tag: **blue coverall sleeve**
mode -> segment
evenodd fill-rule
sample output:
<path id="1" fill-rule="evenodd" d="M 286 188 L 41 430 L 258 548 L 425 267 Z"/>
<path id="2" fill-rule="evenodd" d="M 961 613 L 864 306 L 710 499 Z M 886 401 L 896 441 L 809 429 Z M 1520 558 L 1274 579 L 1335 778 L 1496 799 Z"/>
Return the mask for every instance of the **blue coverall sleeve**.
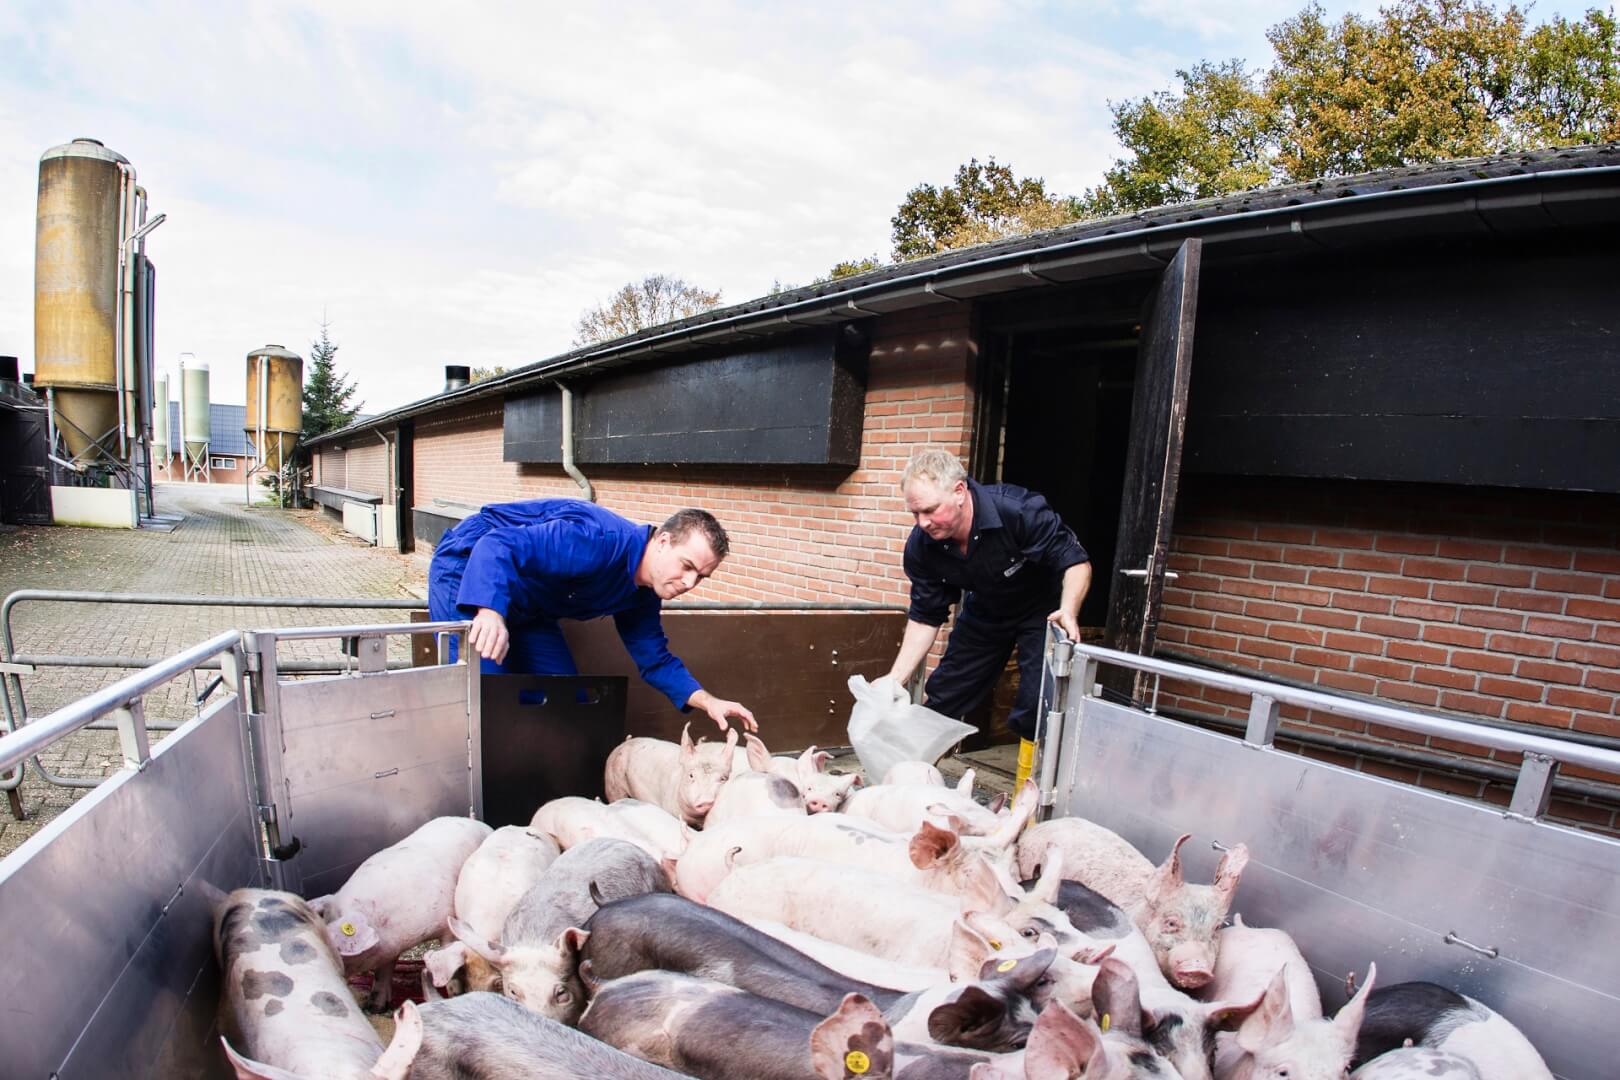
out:
<path id="1" fill-rule="evenodd" d="M 614 616 L 619 635 L 644 681 L 667 696 L 678 709 L 686 711 L 688 699 L 701 687 L 682 662 L 669 651 L 667 637 L 662 628 L 658 601 L 654 597 Z"/>
<path id="2" fill-rule="evenodd" d="M 456 601 L 459 610 L 471 616 L 480 608 L 488 608 L 507 618 L 516 583 L 523 578 L 552 579 L 584 578 L 611 568 L 614 559 L 612 546 L 597 528 L 570 521 L 554 520 L 533 525 L 493 528 L 477 541 L 469 556 Z"/>

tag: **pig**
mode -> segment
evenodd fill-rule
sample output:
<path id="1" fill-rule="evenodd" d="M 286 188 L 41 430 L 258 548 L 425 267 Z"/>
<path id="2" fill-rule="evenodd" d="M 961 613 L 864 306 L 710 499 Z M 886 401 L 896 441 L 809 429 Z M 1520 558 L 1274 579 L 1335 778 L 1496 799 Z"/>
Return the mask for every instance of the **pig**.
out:
<path id="1" fill-rule="evenodd" d="M 476 992 L 455 999 L 433 1002 L 420 1008 L 407 1001 L 396 1015 L 395 1035 L 371 1074 L 379 1080 L 502 1080 L 516 1076 L 532 1080 L 571 1080 L 585 1076 L 607 1080 L 673 1080 L 680 1075 L 639 1060 L 563 1025 L 534 1014 L 499 994 Z"/>
<path id="2" fill-rule="evenodd" d="M 659 806 L 692 827 L 700 827 L 733 768 L 732 755 L 738 736 L 736 729 L 728 729 L 725 744 L 712 744 L 702 740 L 692 743 L 689 724 L 685 725 L 679 745 L 662 740 L 632 736 L 612 751 L 605 766 L 605 790 L 610 803 L 630 796 Z"/>
<path id="3" fill-rule="evenodd" d="M 1210 998 L 1251 999 L 1266 991 L 1276 974 L 1282 971 L 1290 1010 L 1295 1022 L 1319 1019 L 1323 1016 L 1318 988 L 1308 964 L 1291 937 L 1283 930 L 1247 927 L 1239 914 L 1232 925 L 1219 932 L 1220 949 L 1213 978 L 1204 991 Z"/>
<path id="4" fill-rule="evenodd" d="M 662 807 L 633 798 L 626 798 L 606 804 L 596 800 L 570 796 L 551 800 L 538 809 L 528 825 L 531 831 L 550 836 L 563 851 L 597 837 L 614 838 L 634 843 L 660 861 L 679 858 L 689 843 L 691 832 L 687 826 Z"/>
<path id="5" fill-rule="evenodd" d="M 223 981 L 222 1025 L 226 1052 L 240 1077 L 367 1078 L 384 1047 L 352 997 L 321 917 L 297 894 L 257 889 L 239 889 L 220 900 L 214 910 L 213 942 Z M 232 1040 L 244 1051 L 239 1055 L 231 1045 Z"/>
<path id="6" fill-rule="evenodd" d="M 882 785 L 905 786 L 927 786 L 946 787 L 944 778 L 939 769 L 932 763 L 921 761 L 903 761 L 892 766 L 881 780 Z"/>
<path id="7" fill-rule="evenodd" d="M 1184 1080 L 1212 1080 L 1206 1038 L 1259 1006 L 1259 992 L 1248 998 L 1199 1001 L 1172 986 L 1162 971 L 1153 950 L 1141 931 L 1122 909 L 1098 893 L 1075 881 L 1063 880 L 1053 899 L 1081 940 L 1096 948 L 1111 947 L 1113 958 L 1128 966 L 1138 979 L 1140 1002 L 1156 1019 L 1146 1034 L 1153 1047 L 1172 1063 Z M 1045 861 L 1061 863 L 1062 853 L 1055 851 Z M 1037 887 L 1039 882 L 1026 882 L 1026 886 Z M 1043 866 L 1043 875 L 1051 869 Z"/>
<path id="8" fill-rule="evenodd" d="M 1471 1061 L 1448 1052 L 1426 1047 L 1413 1046 L 1388 1051 L 1356 1069 L 1351 1075 L 1351 1080 L 1481 1080 L 1481 1074 Z"/>
<path id="9" fill-rule="evenodd" d="M 817 750 L 813 745 L 797 757 L 771 756 L 762 740 L 751 734 L 744 734 L 746 749 L 733 750 L 733 777 L 748 770 L 780 776 L 792 782 L 803 793 L 807 811 L 812 814 L 837 811 L 844 800 L 859 782 L 859 777 L 853 774 L 837 775 L 825 771 L 825 766 L 831 755 Z"/>
<path id="10" fill-rule="evenodd" d="M 1343 1080 L 1356 1050 L 1369 993 L 1376 980 L 1376 965 L 1371 965 L 1364 985 L 1333 1019 L 1294 1014 L 1287 968 L 1280 969 L 1273 975 L 1257 1007 L 1244 1017 L 1234 1033 L 1220 1035 L 1217 1040 L 1215 1072 L 1221 1080 L 1254 1080 L 1285 1076 L 1295 1080 Z"/>
<path id="11" fill-rule="evenodd" d="M 1179 851 L 1191 834 L 1180 836 L 1164 863 L 1156 869 L 1131 848 L 1130 853 L 1146 870 L 1145 876 L 1127 883 L 1122 861 L 1078 862 L 1105 845 L 1103 837 L 1115 835 L 1079 819 L 1058 819 L 1033 827 L 1019 840 L 1019 871 L 1027 875 L 1043 860 L 1035 855 L 1035 845 L 1047 841 L 1052 845 L 1044 851 L 1062 850 L 1067 866 L 1075 867 L 1074 877 L 1125 909 L 1152 944 L 1163 971 L 1177 987 L 1192 990 L 1205 986 L 1212 976 L 1219 949 L 1216 933 L 1227 914 L 1249 857 L 1246 845 L 1239 844 L 1223 854 L 1210 887 L 1185 883 Z M 1079 822 L 1079 830 L 1056 829 L 1072 821 Z M 1073 842 L 1076 836 L 1086 839 L 1086 843 Z"/>
<path id="12" fill-rule="evenodd" d="M 429 821 L 397 843 L 366 858 L 337 892 L 312 900 L 310 905 L 324 919 L 329 942 L 343 961 L 346 975 L 374 972 L 369 1008 L 384 1011 L 391 1002 L 393 969 L 399 955 L 419 944 L 442 937 L 453 909 L 456 884 L 463 865 L 493 831 L 487 824 L 467 818 L 441 817 Z"/>
<path id="13" fill-rule="evenodd" d="M 1053 846 L 1061 849 L 1071 870 L 1070 879 L 1079 881 L 1127 910 L 1143 893 L 1154 870 L 1153 864 L 1132 845 L 1110 830 L 1080 817 L 1065 816 L 1032 825 L 1019 839 L 1017 855 L 1017 871 L 1022 878 L 1036 877 L 1048 852 Z"/>
<path id="14" fill-rule="evenodd" d="M 869 819 L 892 831 L 911 833 L 926 820 L 953 816 L 961 820 L 963 833 L 985 835 L 995 832 L 1000 823 L 997 814 L 975 802 L 972 798 L 950 789 L 927 785 L 884 785 L 860 789 L 847 799 L 843 808 L 844 813 Z"/>
<path id="15" fill-rule="evenodd" d="M 1153 1019 L 1143 1011 L 1134 974 L 1121 962 L 1107 958 L 1101 963 L 1094 990 L 1097 1021 L 1080 1018 L 1060 1004 L 1047 1007 L 1034 1027 L 1027 1046 L 1021 1053 L 1002 1055 L 992 1061 L 971 1067 L 970 1080 L 1069 1080 L 1075 1076 L 1093 1080 L 1129 1080 L 1178 1077 L 1178 1071 L 1147 1040 L 1144 1033 Z"/>
<path id="16" fill-rule="evenodd" d="M 769 920 L 904 964 L 927 967 L 948 966 L 953 926 L 963 906 L 956 898 L 897 882 L 878 872 L 806 859 L 780 858 L 736 869 L 709 895 L 709 905 L 745 921 Z M 1018 932 L 1003 922 L 1001 934 L 1011 940 Z"/>
<path id="17" fill-rule="evenodd" d="M 589 935 L 580 953 L 580 974 L 588 984 L 622 977 L 640 970 L 661 969 L 718 981 L 813 1012 L 831 1013 L 848 993 L 859 993 L 886 1009 L 905 996 L 900 992 L 847 977 L 727 914 L 674 895 L 651 893 L 606 904 L 584 926 Z"/>
<path id="18" fill-rule="evenodd" d="M 803 794 L 793 782 L 777 774 L 748 771 L 731 777 L 722 785 L 704 821 L 705 829 L 759 817 L 804 817 L 807 812 Z"/>
<path id="19" fill-rule="evenodd" d="M 458 876 L 453 907 L 457 917 L 479 934 L 497 940 L 512 908 L 561 853 L 550 836 L 537 835 L 520 826 L 508 825 L 494 831 L 465 862 Z M 480 957 L 467 951 L 457 940 L 424 955 L 424 966 L 436 987 L 449 987 L 457 972 L 466 966 L 465 989 L 493 990 L 499 978 Z"/>
<path id="20" fill-rule="evenodd" d="M 1429 982 L 1408 982 L 1374 992 L 1367 1001 L 1366 1017 L 1361 1027 L 1355 1053 L 1356 1063 L 1366 1062 L 1411 1040 L 1414 1045 L 1445 1051 L 1468 1060 L 1476 1067 L 1482 1080 L 1547 1080 L 1553 1075 L 1535 1049 L 1516 1027 L 1479 1001 Z"/>
<path id="21" fill-rule="evenodd" d="M 892 833 L 867 820 L 842 814 L 820 815 L 785 823 L 772 819 L 751 819 L 704 831 L 678 862 L 676 884 L 682 894 L 702 902 L 715 885 L 737 865 L 748 865 L 779 856 L 806 857 L 876 870 L 920 886 L 958 895 L 968 895 L 985 869 L 985 857 L 1008 849 L 1036 805 L 1033 799 L 1021 802 L 1019 811 L 1009 815 L 995 836 L 963 839 L 954 829 L 961 823 L 949 818 L 939 825 L 926 821 L 913 835 Z"/>
<path id="22" fill-rule="evenodd" d="M 450 919 L 450 930 L 462 944 L 494 967 L 500 976 L 503 993 L 531 1011 L 568 1025 L 576 1022 L 584 1006 L 584 991 L 577 972 L 578 953 L 590 935 L 582 928 L 601 904 L 647 892 L 671 892 L 666 873 L 652 857 L 635 845 L 617 839 L 595 839 L 564 852 L 512 910 L 502 929 L 499 945 L 456 918 Z"/>

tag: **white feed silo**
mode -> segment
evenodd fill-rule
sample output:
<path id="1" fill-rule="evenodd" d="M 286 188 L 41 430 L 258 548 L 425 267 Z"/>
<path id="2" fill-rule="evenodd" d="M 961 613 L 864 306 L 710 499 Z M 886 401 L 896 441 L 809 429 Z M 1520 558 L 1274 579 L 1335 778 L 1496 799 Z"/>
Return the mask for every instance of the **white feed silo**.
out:
<path id="1" fill-rule="evenodd" d="M 180 374 L 181 434 L 184 464 L 184 479 L 189 482 L 211 482 L 209 463 L 210 410 L 209 387 L 209 369 L 206 363 L 185 364 L 183 353 Z"/>
<path id="2" fill-rule="evenodd" d="M 152 418 L 152 466 L 154 473 L 161 472 L 165 477 L 169 477 L 173 450 L 171 441 L 168 378 L 166 374 L 156 376 L 154 383 Z"/>

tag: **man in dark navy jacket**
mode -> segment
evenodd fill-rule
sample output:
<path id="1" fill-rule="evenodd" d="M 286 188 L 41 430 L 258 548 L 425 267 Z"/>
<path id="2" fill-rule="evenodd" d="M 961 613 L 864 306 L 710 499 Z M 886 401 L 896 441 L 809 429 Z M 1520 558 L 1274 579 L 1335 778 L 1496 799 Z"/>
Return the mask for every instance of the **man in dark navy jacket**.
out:
<path id="1" fill-rule="evenodd" d="M 1046 624 L 1055 622 L 1073 640 L 1079 641 L 1078 614 L 1091 580 L 1090 559 L 1075 536 L 1041 495 L 1011 484 L 983 485 L 968 479 L 961 463 L 945 450 L 927 449 L 916 452 L 902 477 L 902 492 L 915 523 L 904 548 L 904 568 L 912 584 L 907 629 L 890 675 L 903 684 L 932 647 L 953 605 L 958 605 L 955 623 L 941 662 L 926 684 L 927 706 L 945 715 L 959 719 L 988 698 L 1016 645 L 1021 683 L 1007 724 L 1021 739 L 1018 782 L 1021 786 L 1032 764 Z"/>
<path id="2" fill-rule="evenodd" d="M 729 551 L 727 535 L 714 516 L 696 508 L 679 511 L 658 528 L 637 524 L 594 504 L 576 499 L 544 499 L 486 506 L 445 533 L 434 552 L 429 575 L 429 610 L 434 621 L 473 619 L 467 642 L 481 657 L 485 673 L 577 674 L 577 669 L 558 625 L 560 619 L 586 620 L 612 614 L 621 639 L 644 680 L 667 696 L 677 708 L 700 708 L 725 731 L 729 717 L 736 717 L 749 731 L 758 730 L 752 713 L 739 703 L 717 698 L 702 688 L 680 660 L 670 653 L 660 618 L 661 602 L 683 595 L 712 574 Z"/>

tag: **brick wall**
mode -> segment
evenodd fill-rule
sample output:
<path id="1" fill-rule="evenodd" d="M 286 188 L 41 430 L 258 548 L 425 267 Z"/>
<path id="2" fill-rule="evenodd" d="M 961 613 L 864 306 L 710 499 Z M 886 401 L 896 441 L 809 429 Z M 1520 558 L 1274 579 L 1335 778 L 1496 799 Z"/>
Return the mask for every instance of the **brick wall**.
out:
<path id="1" fill-rule="evenodd" d="M 1422 488 L 1398 485 L 1187 478 L 1178 509 L 1171 566 L 1181 577 L 1167 588 L 1159 642 L 1163 649 L 1304 683 L 1474 719 L 1620 738 L 1620 498 L 1593 495 Z M 1397 747 L 1405 744 L 1463 759 L 1484 757 L 1472 748 L 1296 710 L 1284 710 L 1285 730 L 1290 726 Z M 1505 803 L 1510 786 L 1440 767 L 1426 770 L 1339 754 L 1344 763 L 1458 793 Z M 1166 683 L 1160 705 L 1206 716 L 1244 717 L 1246 698 Z M 1556 801 L 1554 816 L 1616 829 L 1615 806 L 1598 798 Z M 1604 779 L 1577 769 L 1563 770 L 1571 779 Z M 1500 765 L 1516 765 L 1516 755 L 1502 755 Z"/>
<path id="2" fill-rule="evenodd" d="M 231 456 L 232 468 L 212 467 L 211 472 L 211 482 L 215 484 L 239 484 L 244 481 L 249 459 Z M 180 453 L 171 454 L 170 473 L 173 482 L 183 482 L 185 475 L 185 465 Z M 172 482 L 159 475 L 158 482 Z M 211 459 L 220 456 L 210 455 Z"/>
<path id="3" fill-rule="evenodd" d="M 318 485 L 342 488 L 347 487 L 345 452 L 341 446 L 324 445 L 315 455 L 315 463 L 313 483 Z"/>
<path id="4" fill-rule="evenodd" d="M 388 479 L 390 449 L 373 435 L 367 432 L 366 441 L 357 442 L 347 447 L 345 455 L 346 482 L 343 486 L 350 490 L 382 496 L 385 504 L 391 504 L 393 500 Z"/>
<path id="5" fill-rule="evenodd" d="M 972 416 L 975 354 L 966 307 L 942 314 L 888 317 L 874 330 L 859 468 L 837 481 L 767 470 L 652 467 L 586 469 L 602 505 L 637 520 L 657 523 L 682 506 L 699 506 L 715 512 L 732 536 L 732 554 L 718 574 L 701 588 L 701 599 L 906 602 L 909 594 L 899 560 L 910 522 L 897 491 L 899 473 L 916 445 L 936 444 L 965 455 Z M 578 494 L 578 487 L 558 468 L 503 462 L 500 403 L 476 403 L 456 413 L 416 421 L 416 506 L 430 509 L 434 498 L 469 504 Z"/>

